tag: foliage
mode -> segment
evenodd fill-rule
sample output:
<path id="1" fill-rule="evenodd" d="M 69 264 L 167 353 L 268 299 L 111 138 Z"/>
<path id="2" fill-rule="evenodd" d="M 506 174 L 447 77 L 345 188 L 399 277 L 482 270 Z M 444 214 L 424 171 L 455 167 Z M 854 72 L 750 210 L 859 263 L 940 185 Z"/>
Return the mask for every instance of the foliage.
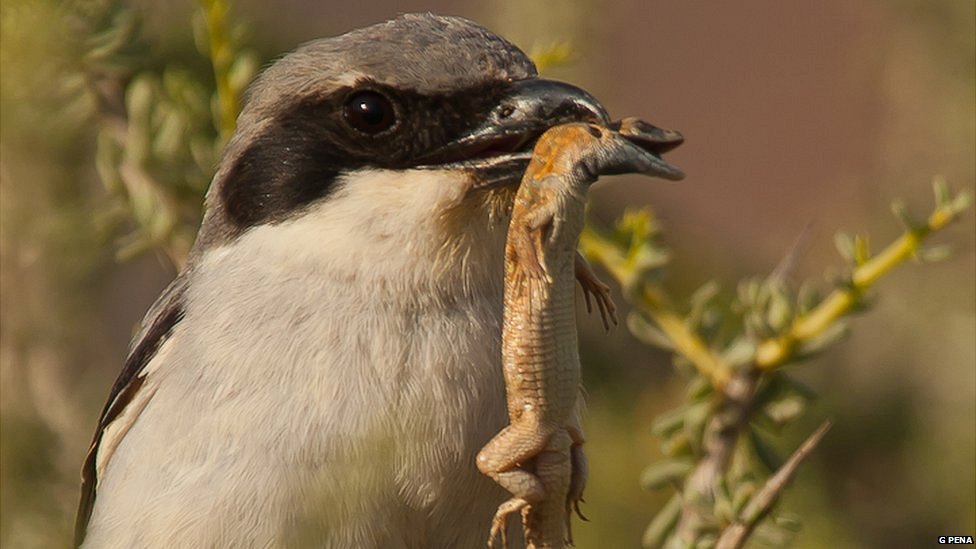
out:
<path id="1" fill-rule="evenodd" d="M 221 149 L 233 130 L 243 94 L 258 67 L 256 55 L 240 48 L 245 33 L 243 25 L 229 23 L 229 2 L 225 0 L 200 0 L 200 9 L 193 20 L 197 49 L 211 61 L 215 84 L 213 88 L 183 67 L 168 65 L 158 72 L 142 66 L 128 54 L 138 46 L 138 19 L 134 11 L 118 3 L 110 6 L 107 27 L 93 36 L 87 69 L 90 94 L 96 97 L 97 115 L 100 125 L 96 167 L 114 202 L 104 218 L 111 229 L 130 222 L 135 228 L 120 240 L 117 254 L 122 260 L 152 249 L 160 249 L 177 268 L 184 264 L 200 217 L 202 199 L 211 178 Z"/>
<path id="2" fill-rule="evenodd" d="M 810 283 L 793 289 L 787 276 L 798 258 L 796 248 L 768 278 L 741 281 L 732 303 L 720 304 L 718 287 L 713 281 L 702 285 L 688 300 L 687 313 L 680 313 L 662 285 L 663 272 L 670 254 L 657 243 L 659 228 L 649 211 L 628 211 L 608 233 L 588 226 L 581 239 L 582 253 L 605 267 L 618 280 L 636 307 L 627 318 L 628 329 L 641 341 L 673 352 L 675 369 L 687 378 L 686 404 L 656 420 L 653 428 L 668 459 L 648 466 L 641 477 L 641 486 L 652 490 L 674 485 L 677 492 L 649 525 L 642 540 L 645 547 L 740 547 L 752 533 L 772 545 L 783 545 L 796 529 L 797 519 L 784 514 L 762 523 L 799 464 L 830 428 L 826 422 L 785 462 L 769 441 L 800 416 L 815 393 L 787 374 L 783 368 L 817 356 L 839 341 L 848 332 L 844 317 L 868 307 L 867 293 L 882 276 L 908 258 L 931 262 L 946 257 L 945 248 L 922 248 L 923 240 L 958 217 L 970 205 L 967 193 L 951 195 L 943 181 L 935 181 L 935 208 L 925 222 L 913 221 L 898 202 L 892 207 L 905 230 L 901 236 L 873 257 L 866 237 L 838 234 L 836 245 L 848 264 L 850 273 L 833 281 L 833 290 L 823 299 Z"/>

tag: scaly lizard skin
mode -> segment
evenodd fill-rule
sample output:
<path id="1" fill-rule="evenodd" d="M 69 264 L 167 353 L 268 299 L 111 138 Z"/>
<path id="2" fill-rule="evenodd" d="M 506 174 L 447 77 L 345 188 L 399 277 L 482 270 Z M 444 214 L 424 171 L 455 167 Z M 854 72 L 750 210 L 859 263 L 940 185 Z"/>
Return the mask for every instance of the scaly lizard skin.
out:
<path id="1" fill-rule="evenodd" d="M 586 481 L 586 462 L 582 451 L 583 435 L 580 426 L 580 373 L 574 305 L 574 279 L 581 281 L 589 309 L 589 292 L 595 295 L 605 326 L 614 309 L 606 286 L 597 279 L 576 249 L 584 221 L 585 198 L 590 185 L 602 174 L 638 172 L 679 180 L 682 172 L 662 162 L 657 154 L 680 143 L 681 136 L 633 119 L 627 119 L 610 129 L 588 124 L 569 124 L 552 128 L 540 137 L 515 199 L 506 247 L 503 340 L 503 366 L 507 389 L 510 423 L 483 448 L 476 459 L 479 469 L 513 494 L 496 512 L 488 543 L 491 547 L 500 533 L 505 544 L 505 522 L 508 515 L 521 509 L 527 546 L 539 548 L 562 547 L 571 542 L 569 524 L 571 507 L 577 507 Z"/>

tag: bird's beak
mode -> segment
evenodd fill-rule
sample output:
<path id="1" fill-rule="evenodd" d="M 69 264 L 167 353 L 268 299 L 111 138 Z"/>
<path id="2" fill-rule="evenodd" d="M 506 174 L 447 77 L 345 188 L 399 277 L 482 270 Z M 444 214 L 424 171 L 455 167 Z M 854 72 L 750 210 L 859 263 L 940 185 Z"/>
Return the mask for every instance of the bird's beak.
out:
<path id="1" fill-rule="evenodd" d="M 474 187 L 481 188 L 517 183 L 528 165 L 534 143 L 548 128 L 568 122 L 588 122 L 605 126 L 610 123 L 606 110 L 595 98 L 583 89 L 563 82 L 536 78 L 513 82 L 507 96 L 494 107 L 483 123 L 422 159 L 422 167 L 433 169 L 459 169 L 472 173 L 475 179 Z"/>
<path id="2" fill-rule="evenodd" d="M 486 188 L 517 184 L 528 165 L 534 144 L 541 134 L 551 127 L 570 122 L 592 123 L 620 130 L 620 122 L 611 123 L 606 110 L 601 103 L 585 90 L 567 83 L 547 79 L 533 78 L 512 83 L 508 95 L 493 108 L 483 123 L 421 159 L 422 168 L 463 170 L 473 175 L 472 188 Z M 660 165 L 660 176 L 669 179 L 680 179 L 680 170 L 660 160 L 660 154 L 679 145 L 683 140 L 679 133 L 668 130 L 662 130 L 647 124 L 636 131 L 622 132 L 622 136 L 654 156 Z"/>

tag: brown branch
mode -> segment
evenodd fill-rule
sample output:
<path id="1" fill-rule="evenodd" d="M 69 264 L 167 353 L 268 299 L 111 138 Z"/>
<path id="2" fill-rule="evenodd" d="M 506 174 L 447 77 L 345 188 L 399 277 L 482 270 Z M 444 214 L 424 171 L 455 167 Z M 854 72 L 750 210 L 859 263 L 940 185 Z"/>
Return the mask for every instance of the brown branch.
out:
<path id="1" fill-rule="evenodd" d="M 742 368 L 730 379 L 721 395 L 722 400 L 716 413 L 709 422 L 703 437 L 703 456 L 696 467 L 689 475 L 684 486 L 682 510 L 676 533 L 678 538 L 685 544 L 692 544 L 701 538 L 702 533 L 711 529 L 715 498 L 714 487 L 727 468 L 739 437 L 750 420 L 759 374 L 757 368 Z"/>
<path id="2" fill-rule="evenodd" d="M 816 447 L 831 427 L 831 422 L 825 421 L 791 456 L 783 466 L 771 477 L 767 481 L 759 492 L 755 494 L 742 511 L 739 519 L 724 530 L 717 543 L 716 549 L 736 549 L 741 548 L 756 526 L 769 512 L 788 482 L 792 479 L 801 463 Z"/>

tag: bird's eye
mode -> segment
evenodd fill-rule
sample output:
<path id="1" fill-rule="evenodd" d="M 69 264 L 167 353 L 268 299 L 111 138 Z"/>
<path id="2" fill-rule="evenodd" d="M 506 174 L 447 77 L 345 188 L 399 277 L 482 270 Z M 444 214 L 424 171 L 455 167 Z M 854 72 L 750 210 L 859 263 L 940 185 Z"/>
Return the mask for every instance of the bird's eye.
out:
<path id="1" fill-rule="evenodd" d="M 344 107 L 344 115 L 349 124 L 354 128 L 366 134 L 376 134 L 384 131 L 392 127 L 396 121 L 394 108 L 389 99 L 376 91 L 360 91 L 352 94 L 346 101 Z"/>

